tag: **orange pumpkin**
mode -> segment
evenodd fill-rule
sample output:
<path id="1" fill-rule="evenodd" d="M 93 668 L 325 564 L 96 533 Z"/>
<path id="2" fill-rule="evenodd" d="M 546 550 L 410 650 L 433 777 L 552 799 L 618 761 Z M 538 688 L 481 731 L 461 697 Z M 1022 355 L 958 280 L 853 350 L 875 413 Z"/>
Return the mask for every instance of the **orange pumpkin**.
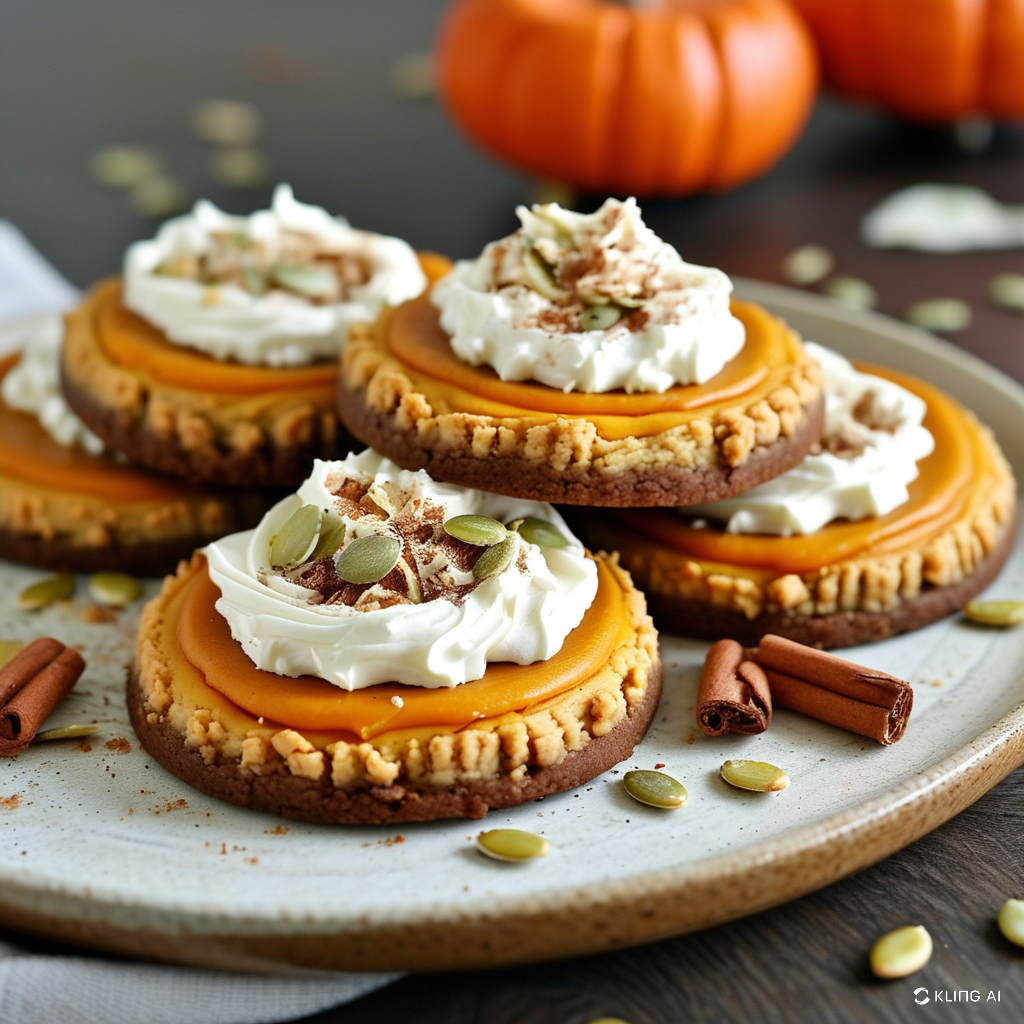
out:
<path id="1" fill-rule="evenodd" d="M 973 114 L 1007 117 L 1024 117 L 1024 0 L 793 0 L 794 5 L 805 17 L 818 42 L 825 80 L 839 92 L 863 99 L 910 118 L 931 121 L 949 121 Z"/>
<path id="2" fill-rule="evenodd" d="M 643 195 L 675 195 L 734 186 L 767 170 L 790 148 L 807 119 L 816 89 L 817 68 L 813 44 L 800 20 L 783 0 L 655 0 L 631 6 L 596 0 L 455 0 L 442 23 L 437 52 L 441 93 L 457 122 L 472 139 L 492 153 L 530 171 L 591 191 Z"/>

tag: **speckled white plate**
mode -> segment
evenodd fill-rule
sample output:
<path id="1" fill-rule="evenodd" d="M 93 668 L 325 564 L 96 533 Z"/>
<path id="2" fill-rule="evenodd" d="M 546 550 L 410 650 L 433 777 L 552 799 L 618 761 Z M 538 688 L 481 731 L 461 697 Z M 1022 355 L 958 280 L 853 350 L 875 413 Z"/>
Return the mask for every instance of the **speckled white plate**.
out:
<path id="1" fill-rule="evenodd" d="M 126 717 L 122 688 L 136 619 L 129 611 L 109 625 L 85 622 L 81 604 L 29 616 L 17 610 L 16 593 L 40 573 L 0 563 L 0 638 L 50 634 L 85 646 L 89 667 L 75 692 L 54 715 L 53 724 L 96 719 L 105 723 L 89 749 L 74 742 L 35 746 L 0 770 L 0 921 L 15 927 L 148 957 L 238 968 L 326 967 L 372 969 L 466 967 L 570 955 L 661 937 L 765 908 L 842 877 L 898 849 L 967 806 L 1024 759 L 1024 628 L 1004 632 L 979 629 L 955 617 L 908 636 L 849 652 L 850 657 L 908 679 L 915 688 L 915 708 L 905 739 L 888 749 L 782 710 L 762 737 L 708 740 L 694 726 L 694 690 L 706 645 L 664 637 L 665 693 L 650 735 L 620 769 L 661 763 L 690 790 L 689 804 L 673 813 L 644 808 L 625 795 L 615 771 L 580 789 L 485 819 L 486 826 L 510 825 L 543 833 L 553 846 L 546 860 L 509 866 L 482 858 L 472 846 L 478 822 L 447 822 L 396 830 L 302 826 L 207 799 L 155 765 L 138 746 Z M 959 397 L 995 429 L 1020 478 L 1024 473 L 1024 389 L 950 346 L 881 316 L 847 314 L 821 298 L 747 282 L 740 292 L 780 312 L 807 336 L 851 355 L 916 373 Z M 728 788 L 717 775 L 723 759 L 739 756 L 766 760 L 786 768 L 793 784 L 779 795 L 744 794 Z M 990 595 L 1024 595 L 1024 557 L 1020 545 Z"/>

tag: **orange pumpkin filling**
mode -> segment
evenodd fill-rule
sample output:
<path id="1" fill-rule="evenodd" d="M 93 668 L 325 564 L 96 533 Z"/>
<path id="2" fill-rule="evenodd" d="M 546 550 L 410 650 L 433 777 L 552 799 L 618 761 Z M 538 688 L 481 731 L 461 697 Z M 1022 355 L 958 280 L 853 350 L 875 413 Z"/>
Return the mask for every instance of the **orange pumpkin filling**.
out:
<path id="1" fill-rule="evenodd" d="M 706 384 L 673 387 L 662 393 L 568 393 L 534 382 L 503 382 L 490 367 L 474 367 L 460 360 L 451 349 L 450 339 L 440 326 L 438 312 L 426 294 L 384 313 L 376 327 L 387 351 L 399 362 L 416 390 L 424 395 L 438 414 L 461 412 L 498 418 L 528 416 L 544 422 L 559 418 L 585 418 L 596 424 L 599 434 L 606 439 L 650 436 L 699 417 L 711 418 L 723 409 L 738 403 L 750 404 L 784 384 L 803 357 L 799 339 L 785 324 L 754 304 L 733 301 L 732 310 L 746 328 L 746 342 L 740 353 Z"/>
<path id="2" fill-rule="evenodd" d="M 128 309 L 122 302 L 123 289 L 121 280 L 112 280 L 97 287 L 91 295 L 95 328 L 105 354 L 114 363 L 126 369 L 142 373 L 159 383 L 188 390 L 227 395 L 253 395 L 310 390 L 318 393 L 320 405 L 332 406 L 338 371 L 336 360 L 295 367 L 269 367 L 219 360 L 168 340 L 163 332 Z M 420 264 L 430 283 L 446 273 L 452 264 L 446 258 L 429 253 L 420 255 Z M 215 301 L 216 291 L 215 286 L 210 290 L 211 302 Z"/>
<path id="3" fill-rule="evenodd" d="M 182 483 L 119 464 L 104 456 L 91 454 L 78 447 L 63 446 L 53 439 L 32 414 L 12 409 L 0 401 L 0 473 L 44 488 L 104 498 L 114 502 L 173 500 L 192 494 L 195 488 Z M 0 380 L 17 363 L 19 356 L 15 354 L 0 361 Z"/>
<path id="4" fill-rule="evenodd" d="M 625 596 L 609 568 L 598 562 L 599 591 L 579 626 L 571 632 L 553 658 L 530 665 L 491 664 L 481 679 L 450 688 L 433 689 L 388 683 L 350 692 L 313 677 L 284 677 L 256 668 L 232 636 L 227 622 L 214 608 L 220 593 L 204 568 L 184 579 L 169 600 L 163 626 L 165 650 L 178 651 L 186 672 L 175 671 L 175 681 L 190 687 L 197 706 L 225 708 L 303 731 L 314 742 L 371 740 L 387 733 L 431 727 L 436 731 L 452 731 L 476 722 L 520 711 L 556 696 L 587 680 L 607 664 L 613 651 L 630 637 L 631 627 L 623 612 Z M 401 708 L 390 701 L 395 695 L 402 698 Z M 248 718 L 249 729 L 257 723 Z"/>
<path id="5" fill-rule="evenodd" d="M 980 426 L 952 398 L 927 383 L 897 371 L 858 363 L 857 368 L 895 382 L 923 399 L 928 404 L 924 424 L 936 440 L 934 451 L 918 463 L 919 475 L 909 486 L 909 500 L 888 514 L 854 522 L 838 520 L 809 535 L 788 537 L 733 534 L 710 528 L 698 529 L 674 511 L 648 510 L 622 510 L 615 513 L 631 529 L 689 557 L 717 565 L 726 573 L 729 565 L 763 569 L 778 573 L 802 573 L 861 555 L 880 556 L 914 549 L 961 517 L 969 498 L 973 482 L 993 473 L 992 458 L 984 444 Z"/>

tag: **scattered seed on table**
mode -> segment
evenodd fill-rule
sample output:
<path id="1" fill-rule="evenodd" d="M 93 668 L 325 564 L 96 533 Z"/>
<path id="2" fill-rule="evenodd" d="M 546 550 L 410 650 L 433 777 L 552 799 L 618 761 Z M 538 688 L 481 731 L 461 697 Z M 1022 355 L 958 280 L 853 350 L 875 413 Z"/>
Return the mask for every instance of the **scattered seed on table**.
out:
<path id="1" fill-rule="evenodd" d="M 684 786 L 674 778 L 661 771 L 653 770 L 634 770 L 626 773 L 623 778 L 624 787 L 629 795 L 639 802 L 649 806 L 668 809 L 681 807 L 688 800 L 688 794 Z"/>
<path id="2" fill-rule="evenodd" d="M 159 175 L 163 169 L 163 162 L 155 150 L 150 147 L 139 145 L 116 145 L 105 147 L 95 153 L 90 164 L 91 173 L 98 182 L 109 187 L 129 189 L 134 187 L 144 180 Z"/>
<path id="3" fill-rule="evenodd" d="M 876 290 L 867 282 L 862 279 L 847 275 L 836 275 L 827 279 L 822 286 L 822 292 L 827 296 L 846 308 L 857 310 L 867 310 L 872 309 L 877 305 L 878 297 Z"/>
<path id="4" fill-rule="evenodd" d="M 160 175 L 142 181 L 131 190 L 130 197 L 131 203 L 138 213 L 148 217 L 159 218 L 167 217 L 180 212 L 187 206 L 188 201 L 186 192 L 182 184 L 176 179 L 170 176 Z"/>
<path id="5" fill-rule="evenodd" d="M 790 783 L 788 774 L 776 766 L 763 762 L 739 759 L 725 761 L 721 769 L 721 776 L 726 782 L 735 787 L 747 790 L 761 792 L 777 792 L 788 787 Z"/>
<path id="6" fill-rule="evenodd" d="M 258 138 L 262 130 L 263 119 L 259 111 L 251 104 L 241 101 L 225 99 L 208 99 L 200 102 L 193 109 L 191 119 L 193 130 L 199 138 L 212 143 L 231 146 L 249 146 Z"/>
<path id="7" fill-rule="evenodd" d="M 932 956 L 933 944 L 930 934 L 923 926 L 918 925 L 899 928 L 884 935 L 875 942 L 870 951 L 870 963 L 873 973 L 878 977 L 888 979 L 903 978 L 915 972 L 924 966 Z"/>
<path id="8" fill-rule="evenodd" d="M 526 831 L 514 829 L 495 829 L 479 833 L 476 842 L 481 852 L 494 859 L 510 862 L 519 862 L 545 856 L 550 852 L 550 842 L 543 837 Z"/>
<path id="9" fill-rule="evenodd" d="M 808 244 L 795 249 L 784 258 L 781 267 L 781 273 L 784 280 L 794 285 L 805 286 L 816 284 L 825 279 L 834 269 L 835 259 L 829 250 L 818 244 Z"/>
<path id="10" fill-rule="evenodd" d="M 1012 600 L 994 600 L 990 601 L 971 601 L 965 606 L 964 611 L 965 616 L 972 621 L 987 625 L 1002 627 L 1016 626 L 1024 622 L 1024 601 Z"/>
<path id="11" fill-rule="evenodd" d="M 1012 273 L 1001 273 L 992 278 L 989 285 L 989 296 L 992 302 L 1006 309 L 1024 314 L 1024 274 Z"/>
<path id="12" fill-rule="evenodd" d="M 1024 900 L 1014 899 L 1009 899 L 1003 905 L 999 912 L 997 921 L 1000 931 L 1007 940 L 1019 946 L 1024 946 Z"/>
<path id="13" fill-rule="evenodd" d="M 966 329 L 972 322 L 973 314 L 970 306 L 962 300 L 954 298 L 936 298 L 915 302 L 906 309 L 904 317 L 907 321 L 925 330 L 944 333 L 955 333 Z"/>
<path id="14" fill-rule="evenodd" d="M 213 154 L 211 168 L 213 177 L 219 184 L 232 189 L 249 189 L 262 187 L 269 180 L 269 163 L 264 155 L 253 147 L 238 146 L 220 149 Z"/>

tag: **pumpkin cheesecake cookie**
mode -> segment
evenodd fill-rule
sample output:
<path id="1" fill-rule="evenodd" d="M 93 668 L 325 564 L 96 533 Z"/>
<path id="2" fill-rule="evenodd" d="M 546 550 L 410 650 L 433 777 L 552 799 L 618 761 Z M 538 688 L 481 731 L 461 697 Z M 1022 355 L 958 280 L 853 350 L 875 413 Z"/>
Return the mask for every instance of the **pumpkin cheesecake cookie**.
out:
<path id="1" fill-rule="evenodd" d="M 641 595 L 613 557 L 589 555 L 550 506 L 435 483 L 423 472 L 407 472 L 370 451 L 341 462 L 319 463 L 297 493 L 274 508 L 255 531 L 229 536 L 183 564 L 145 611 L 127 701 L 142 744 L 170 771 L 205 793 L 252 808 L 310 821 L 362 824 L 470 817 L 580 785 L 628 756 L 653 717 L 662 681 L 656 636 Z"/>
<path id="2" fill-rule="evenodd" d="M 962 607 L 996 576 L 1011 552 L 1016 532 L 1016 487 L 1012 472 L 990 431 L 949 396 L 919 379 L 881 367 L 855 367 L 832 351 L 808 344 L 824 368 L 827 403 L 826 428 L 819 451 L 791 472 L 736 499 L 678 510 L 625 511 L 606 514 L 581 513 L 579 525 L 586 539 L 617 549 L 623 562 L 644 589 L 660 627 L 681 634 L 714 639 L 729 637 L 752 647 L 767 632 L 820 647 L 839 647 L 875 640 L 922 627 Z"/>
<path id="3" fill-rule="evenodd" d="M 198 545 L 257 522 L 269 503 L 267 496 L 246 490 L 203 488 L 132 467 L 103 454 L 103 445 L 68 408 L 59 389 L 59 354 L 63 333 L 61 318 L 56 314 L 25 331 L 23 353 L 0 359 L 0 557 L 43 567 L 81 571 L 124 570 L 143 575 L 160 575 L 170 569 Z"/>
<path id="4" fill-rule="evenodd" d="M 63 363 L 63 385 L 72 408 L 108 447 L 142 465 L 191 480 L 247 485 L 294 486 L 308 473 L 312 460 L 349 449 L 349 439 L 339 430 L 334 409 L 338 354 L 350 324 L 420 293 L 428 282 L 415 252 L 401 240 L 355 230 L 322 209 L 296 202 L 288 186 L 278 186 L 271 209 L 243 217 L 227 216 L 207 202 L 198 203 L 191 214 L 166 222 L 153 240 L 136 243 L 126 253 L 124 279 L 97 284 L 69 320 Z"/>
<path id="5" fill-rule="evenodd" d="M 721 271 L 687 264 L 644 225 L 635 202 L 608 200 L 596 213 L 582 216 L 552 204 L 517 210 L 523 227 L 510 236 L 487 246 L 478 260 L 461 262 L 426 294 L 383 312 L 374 324 L 354 325 L 342 357 L 338 411 L 351 433 L 406 468 L 425 469 L 436 479 L 525 498 L 574 504 L 621 506 L 679 505 L 719 499 L 740 493 L 797 465 L 820 435 L 822 408 L 818 369 L 790 328 L 755 305 L 729 301 L 731 283 Z"/>

